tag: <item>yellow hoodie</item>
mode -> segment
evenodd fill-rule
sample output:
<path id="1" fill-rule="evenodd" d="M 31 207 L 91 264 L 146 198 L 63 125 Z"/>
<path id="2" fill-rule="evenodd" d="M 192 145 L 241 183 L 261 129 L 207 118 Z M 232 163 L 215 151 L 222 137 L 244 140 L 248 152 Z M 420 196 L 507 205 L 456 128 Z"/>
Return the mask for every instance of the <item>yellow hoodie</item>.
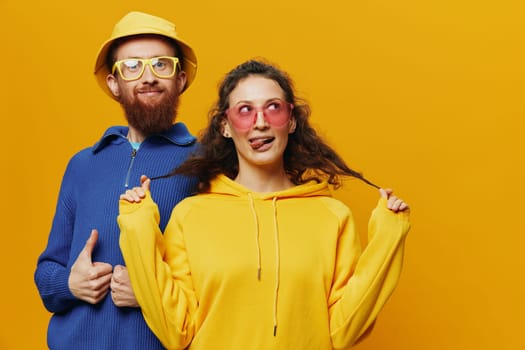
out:
<path id="1" fill-rule="evenodd" d="M 158 227 L 159 213 L 149 194 L 138 205 L 121 200 L 118 221 L 121 229 L 120 244 L 135 294 L 148 325 L 168 349 L 229 349 L 348 349 L 369 329 L 397 283 L 401 271 L 405 235 L 409 229 L 408 212 L 394 213 L 387 209 L 385 199 L 380 199 L 369 221 L 369 243 L 362 252 L 351 213 L 343 203 L 331 197 L 327 183 L 310 183 L 273 193 L 254 193 L 224 176 L 220 176 L 212 182 L 210 193 L 188 198 L 176 205 L 163 236 Z"/>

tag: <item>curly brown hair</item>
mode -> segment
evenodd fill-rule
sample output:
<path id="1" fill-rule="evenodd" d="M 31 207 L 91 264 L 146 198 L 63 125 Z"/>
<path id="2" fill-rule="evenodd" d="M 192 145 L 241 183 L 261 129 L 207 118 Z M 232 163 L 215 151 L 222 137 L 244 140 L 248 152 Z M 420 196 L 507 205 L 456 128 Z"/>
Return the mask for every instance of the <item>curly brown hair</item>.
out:
<path id="1" fill-rule="evenodd" d="M 207 192 L 210 187 L 210 183 L 217 175 L 222 174 L 234 179 L 238 172 L 238 160 L 235 145 L 231 139 L 223 137 L 222 130 L 222 123 L 229 105 L 229 97 L 240 81 L 250 76 L 260 76 L 276 81 L 282 89 L 286 101 L 293 104 L 292 115 L 296 122 L 296 129 L 290 136 L 283 156 L 285 171 L 292 182 L 297 185 L 312 181 L 320 182 L 326 180 L 337 189 L 341 184 L 341 176 L 349 176 L 357 178 L 374 187 L 380 188 L 364 178 L 360 173 L 349 168 L 343 159 L 329 146 L 322 139 L 312 127 L 308 121 L 311 111 L 306 101 L 296 96 L 292 80 L 286 73 L 275 66 L 262 60 L 249 60 L 239 65 L 227 74 L 219 87 L 219 97 L 209 114 L 210 121 L 208 126 L 202 133 L 200 140 L 201 146 L 198 152 L 168 174 L 153 179 L 163 178 L 175 175 L 197 176 L 199 183 L 198 192 Z"/>

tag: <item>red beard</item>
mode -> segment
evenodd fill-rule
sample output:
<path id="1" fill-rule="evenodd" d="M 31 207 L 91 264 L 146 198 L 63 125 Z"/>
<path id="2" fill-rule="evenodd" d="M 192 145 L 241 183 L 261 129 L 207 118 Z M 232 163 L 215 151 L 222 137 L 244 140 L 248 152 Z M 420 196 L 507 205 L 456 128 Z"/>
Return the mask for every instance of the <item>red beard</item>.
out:
<path id="1" fill-rule="evenodd" d="M 121 105 L 124 110 L 129 125 L 141 133 L 146 137 L 150 135 L 166 131 L 170 129 L 175 121 L 179 100 L 179 95 L 174 88 L 171 93 L 163 97 L 158 103 L 152 104 L 146 104 L 139 100 L 135 94 L 134 98 L 130 98 L 126 95 L 122 95 L 120 101 Z"/>

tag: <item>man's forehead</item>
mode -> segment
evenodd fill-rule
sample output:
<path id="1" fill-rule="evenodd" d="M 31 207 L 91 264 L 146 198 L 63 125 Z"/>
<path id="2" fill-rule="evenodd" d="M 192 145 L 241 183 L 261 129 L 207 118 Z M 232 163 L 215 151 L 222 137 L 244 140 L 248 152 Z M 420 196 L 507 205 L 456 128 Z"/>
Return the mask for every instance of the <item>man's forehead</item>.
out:
<path id="1" fill-rule="evenodd" d="M 177 54 L 174 42 L 170 39 L 160 35 L 138 35 L 124 38 L 120 41 L 114 51 L 117 57 L 117 58 L 126 57 L 140 57 L 147 58 L 162 55 L 167 55 L 171 56 Z"/>

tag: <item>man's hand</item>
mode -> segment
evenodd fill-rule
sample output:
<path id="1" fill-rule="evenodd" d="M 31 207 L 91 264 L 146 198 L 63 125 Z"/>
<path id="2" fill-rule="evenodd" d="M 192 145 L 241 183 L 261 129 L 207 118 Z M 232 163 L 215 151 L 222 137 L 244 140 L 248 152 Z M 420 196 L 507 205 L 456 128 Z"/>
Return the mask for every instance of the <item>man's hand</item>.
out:
<path id="1" fill-rule="evenodd" d="M 92 262 L 92 253 L 98 238 L 98 231 L 94 229 L 81 252 L 72 266 L 70 275 L 68 281 L 69 288 L 72 294 L 79 299 L 91 304 L 95 304 L 101 301 L 109 291 L 110 282 L 112 274 L 112 265 L 101 262 Z"/>
<path id="2" fill-rule="evenodd" d="M 110 286 L 111 290 L 111 296 L 113 301 L 116 306 L 123 307 L 138 307 L 139 305 L 136 299 L 133 291 L 128 273 L 127 268 L 121 265 L 115 265 L 113 273 Z"/>

